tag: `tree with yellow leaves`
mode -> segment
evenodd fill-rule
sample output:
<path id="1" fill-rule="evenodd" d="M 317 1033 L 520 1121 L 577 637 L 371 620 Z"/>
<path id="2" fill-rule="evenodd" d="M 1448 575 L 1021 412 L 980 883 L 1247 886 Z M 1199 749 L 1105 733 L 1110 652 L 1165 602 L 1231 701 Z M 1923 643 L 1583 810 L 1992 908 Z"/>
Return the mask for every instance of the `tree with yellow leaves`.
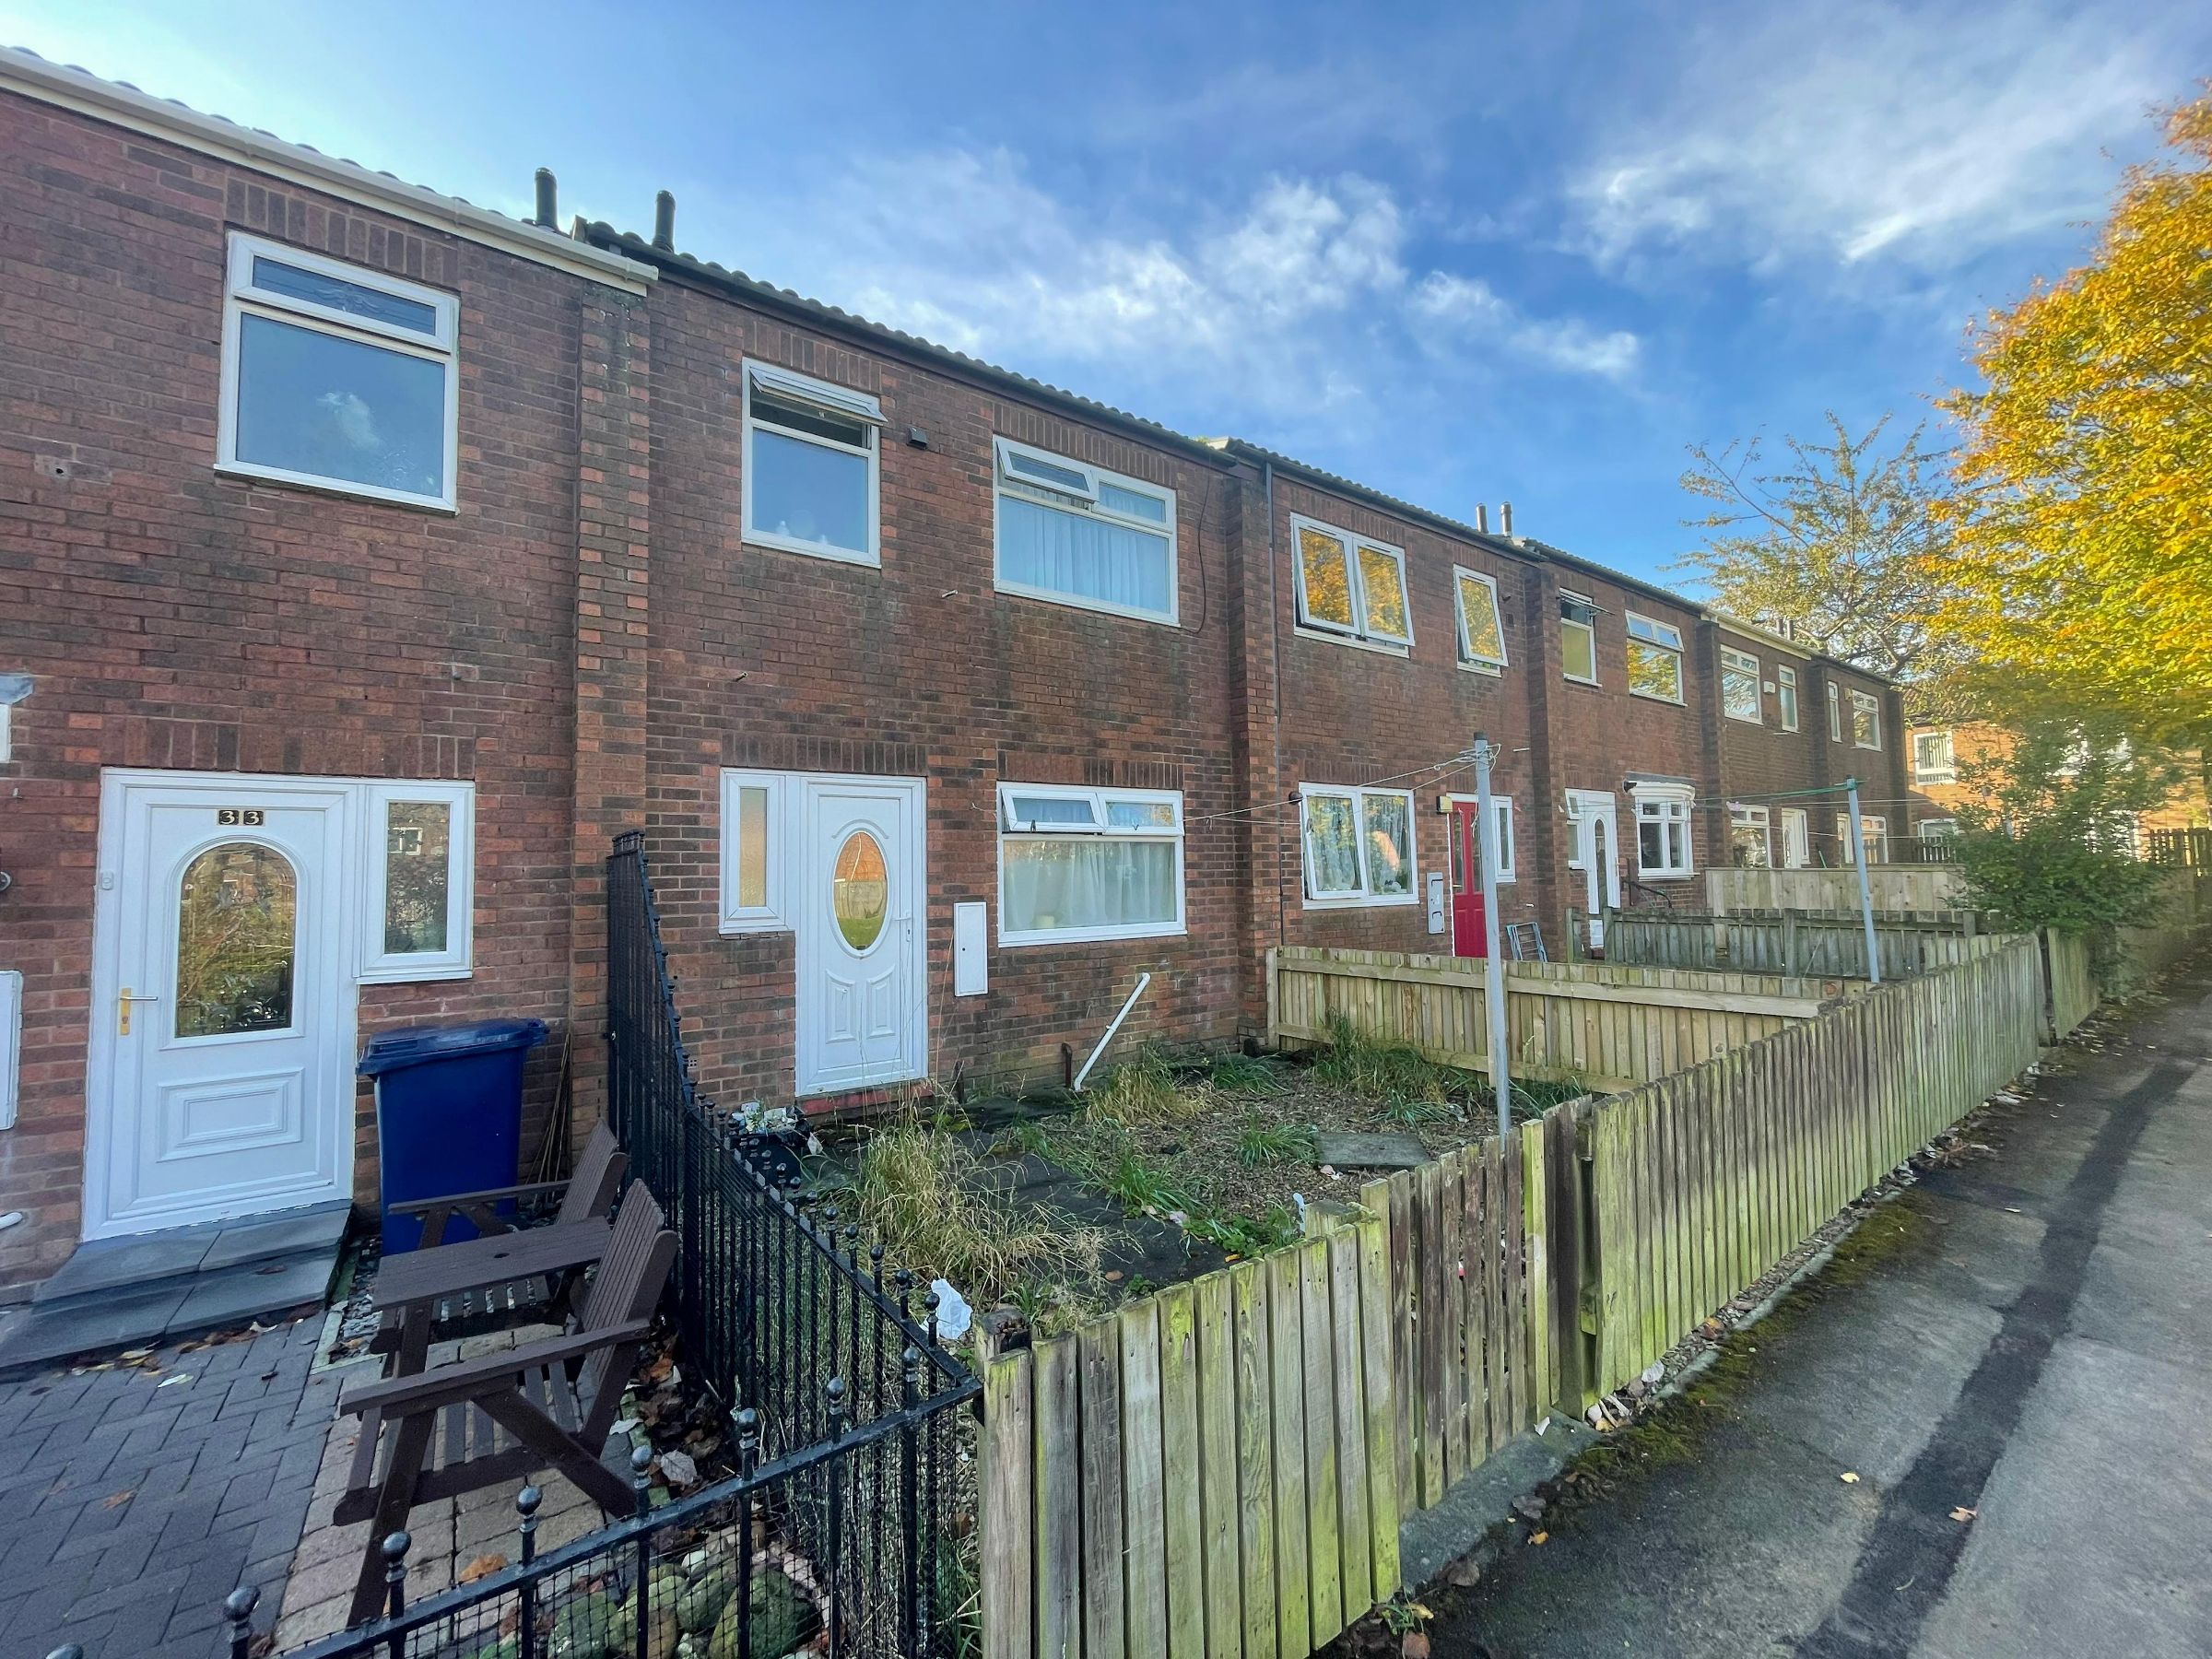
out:
<path id="1" fill-rule="evenodd" d="M 1954 535 L 1943 552 L 1936 629 L 1973 663 L 1984 706 L 2093 709 L 2121 721 L 2141 739 L 2208 752 L 2212 739 L 2212 94 L 2168 113 L 2169 158 L 2129 171 L 2090 262 L 1977 326 L 1970 353 L 1985 389 L 1956 394 L 1945 406 L 1960 424 Z"/>

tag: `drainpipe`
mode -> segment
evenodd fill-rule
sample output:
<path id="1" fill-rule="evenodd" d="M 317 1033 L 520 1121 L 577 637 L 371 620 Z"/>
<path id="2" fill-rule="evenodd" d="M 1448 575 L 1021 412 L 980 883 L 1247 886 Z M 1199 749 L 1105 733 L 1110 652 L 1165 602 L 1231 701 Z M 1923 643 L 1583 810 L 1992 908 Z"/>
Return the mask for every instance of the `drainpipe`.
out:
<path id="1" fill-rule="evenodd" d="M 1480 890 L 1485 912 L 1484 931 L 1486 950 L 1485 982 L 1492 1080 L 1500 1148 L 1509 1148 L 1511 1131 L 1511 1086 L 1509 1074 L 1507 998 L 1497 905 L 1497 849 L 1491 790 L 1492 745 L 1478 733 L 1475 744 L 1478 818 L 1477 841 Z"/>

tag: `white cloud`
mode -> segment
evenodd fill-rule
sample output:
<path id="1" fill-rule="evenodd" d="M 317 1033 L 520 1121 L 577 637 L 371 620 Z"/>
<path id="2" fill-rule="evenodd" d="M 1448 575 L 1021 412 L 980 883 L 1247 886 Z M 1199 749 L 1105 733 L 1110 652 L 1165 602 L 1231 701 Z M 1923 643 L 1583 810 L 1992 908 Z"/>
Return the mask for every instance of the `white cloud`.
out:
<path id="1" fill-rule="evenodd" d="M 1209 206 L 1157 206 L 1159 221 L 1127 229 L 1092 209 L 1079 184 L 1046 191 L 1010 152 L 948 150 L 865 164 L 809 194 L 810 206 L 747 208 L 747 262 L 879 321 L 1033 373 L 1076 378 L 1124 399 L 1163 393 L 1199 418 L 1233 422 L 1251 413 L 1313 418 L 1396 400 L 1413 377 L 1432 379 L 1469 366 L 1470 347 L 1495 347 L 1547 370 L 1619 379 L 1634 368 L 1637 341 L 1574 321 L 1528 318 L 1505 303 L 1494 325 L 1474 314 L 1465 297 L 1488 288 L 1472 277 L 1409 269 L 1410 218 L 1391 189 L 1361 176 L 1267 178 L 1244 201 Z"/>
<path id="2" fill-rule="evenodd" d="M 1559 371 L 1619 380 L 1630 377 L 1640 363 L 1641 342 L 1634 333 L 1623 330 L 1601 331 L 1577 319 L 1531 319 L 1479 279 L 1432 271 L 1412 295 L 1412 310 L 1443 335 L 1464 344 L 1493 343 L 1529 360 Z"/>
<path id="3" fill-rule="evenodd" d="M 1863 0 L 1812 18 L 1794 12 L 1727 34 L 1715 28 L 1688 41 L 1679 72 L 1661 75 L 1670 96 L 1614 126 L 1569 183 L 1574 241 L 1607 267 L 1663 249 L 1771 268 L 1804 259 L 1848 268 L 1885 263 L 1928 274 L 1956 270 L 1994 246 L 2094 212 L 2112 179 L 2100 145 L 2142 139 L 2146 107 L 2180 90 L 2153 9 L 2096 16 L 2032 0 L 2004 7 L 1938 8 Z"/>

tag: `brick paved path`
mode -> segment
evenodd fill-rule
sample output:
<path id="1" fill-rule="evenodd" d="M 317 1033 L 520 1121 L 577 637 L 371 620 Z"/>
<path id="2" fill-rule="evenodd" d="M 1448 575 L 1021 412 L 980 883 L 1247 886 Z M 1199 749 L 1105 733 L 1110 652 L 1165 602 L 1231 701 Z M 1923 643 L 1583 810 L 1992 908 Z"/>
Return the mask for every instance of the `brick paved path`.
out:
<path id="1" fill-rule="evenodd" d="M 0 1382 L 0 1625 L 9 1659 L 75 1641 L 93 1659 L 227 1653 L 221 1602 L 235 1587 L 253 1583 L 263 1592 L 255 1628 L 270 1629 L 317 1479 L 339 1389 L 351 1368 L 310 1374 L 324 1321 L 316 1316 L 245 1339 L 184 1353 L 164 1347 L 147 1370 L 48 1371 Z"/>

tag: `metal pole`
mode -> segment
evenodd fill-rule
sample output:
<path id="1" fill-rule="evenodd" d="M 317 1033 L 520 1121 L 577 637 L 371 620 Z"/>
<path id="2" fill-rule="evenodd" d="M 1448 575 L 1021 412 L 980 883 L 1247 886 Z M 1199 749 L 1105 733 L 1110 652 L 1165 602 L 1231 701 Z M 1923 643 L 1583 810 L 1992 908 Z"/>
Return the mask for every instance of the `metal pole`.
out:
<path id="1" fill-rule="evenodd" d="M 1483 910 L 1486 958 L 1485 982 L 1491 1071 L 1500 1146 L 1504 1146 L 1511 1136 L 1511 1088 L 1509 1072 L 1507 1003 L 1498 912 L 1496 830 L 1491 787 L 1492 746 L 1478 734 L 1475 743 L 1477 803 L 1477 850 Z"/>
<path id="2" fill-rule="evenodd" d="M 1877 985 L 1881 982 L 1877 939 L 1863 827 L 1861 822 L 1858 782 L 1854 776 L 1846 780 L 1849 818 L 1849 837 L 1853 861 L 1857 868 L 1861 912 L 1870 982 Z"/>

